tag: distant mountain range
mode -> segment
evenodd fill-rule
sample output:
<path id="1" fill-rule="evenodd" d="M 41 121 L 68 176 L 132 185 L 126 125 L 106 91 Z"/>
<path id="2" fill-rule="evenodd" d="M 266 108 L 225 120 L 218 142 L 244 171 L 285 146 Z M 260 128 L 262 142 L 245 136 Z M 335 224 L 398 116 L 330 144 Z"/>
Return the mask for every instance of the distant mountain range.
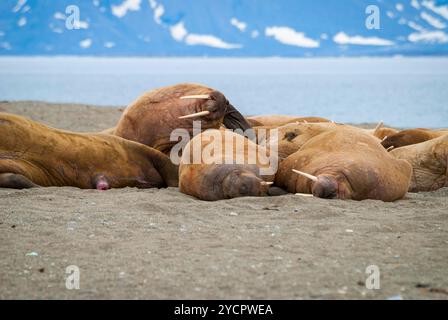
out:
<path id="1" fill-rule="evenodd" d="M 72 55 L 135 56 L 340 56 L 441 55 L 448 55 L 448 0 L 212 0 L 1 0 L 0 5 L 0 55 Z M 376 25 L 379 29 L 366 28 L 366 18 L 371 25 Z M 377 6 L 378 12 L 375 7 L 366 10 L 369 5 Z M 75 18 L 79 8 L 79 21 Z"/>

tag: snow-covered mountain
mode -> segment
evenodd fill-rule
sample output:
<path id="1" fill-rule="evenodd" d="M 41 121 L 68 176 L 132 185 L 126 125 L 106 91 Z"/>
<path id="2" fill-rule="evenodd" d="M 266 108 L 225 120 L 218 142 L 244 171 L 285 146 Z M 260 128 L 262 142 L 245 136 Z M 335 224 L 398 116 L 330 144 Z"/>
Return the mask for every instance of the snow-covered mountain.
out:
<path id="1" fill-rule="evenodd" d="M 448 55 L 448 0 L 193 0 L 1 0 L 0 5 L 0 55 L 96 55 L 119 56 L 127 55 L 144 56 L 353 56 L 376 55 Z M 368 29 L 365 19 L 376 24 L 380 29 Z M 378 6 L 379 11 L 371 11 L 370 5 Z M 79 21 L 75 16 L 79 8 Z"/>

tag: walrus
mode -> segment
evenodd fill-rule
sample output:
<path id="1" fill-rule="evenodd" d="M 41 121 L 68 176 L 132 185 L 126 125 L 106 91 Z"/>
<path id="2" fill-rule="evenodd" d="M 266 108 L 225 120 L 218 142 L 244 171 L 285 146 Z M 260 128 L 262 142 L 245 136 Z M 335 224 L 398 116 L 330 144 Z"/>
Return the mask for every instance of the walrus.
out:
<path id="1" fill-rule="evenodd" d="M 174 186 L 178 186 L 178 175 L 177 168 L 166 155 L 152 148 L 114 136 L 105 134 L 75 133 L 51 128 L 23 117 L 0 112 L 0 187 L 21 189 L 25 188 L 57 186 L 71 186 L 86 189 L 97 189 L 104 190 L 112 188 L 135 187 L 144 188 Z"/>
<path id="2" fill-rule="evenodd" d="M 412 166 L 413 172 L 409 189 L 409 192 L 424 192 L 433 191 L 443 187 L 448 187 L 448 134 L 443 135 L 443 136 L 420 143 L 406 146 L 395 149 L 390 152 L 391 155 L 398 159 L 402 159 L 408 161 Z"/>
<path id="3" fill-rule="evenodd" d="M 394 147 L 395 149 L 409 145 L 416 144 L 437 138 L 444 135 L 448 133 L 448 130 L 432 130 L 421 128 L 415 129 L 408 129 L 400 131 L 395 134 L 387 136 L 387 138 L 382 141 L 382 145 L 387 149 Z"/>
<path id="4" fill-rule="evenodd" d="M 276 166 L 269 171 L 270 162 L 261 160 L 263 156 L 270 157 L 269 152 L 243 136 L 227 130 L 207 130 L 193 138 L 184 149 L 179 168 L 179 190 L 183 193 L 190 195 L 202 200 L 211 201 L 247 196 L 267 196 L 273 183 Z M 260 169 L 266 169 L 265 173 Z"/>
<path id="5" fill-rule="evenodd" d="M 187 129 L 192 137 L 193 121 L 201 121 L 201 130 L 212 129 L 218 129 L 223 124 L 230 129 L 239 129 L 243 131 L 252 128 L 244 118 L 226 98 L 223 93 L 202 85 L 185 83 L 153 90 L 142 95 L 125 109 L 113 133 L 123 138 L 141 143 L 154 148 L 168 155 L 171 148 L 178 142 L 170 140 L 170 136 L 174 129 Z"/>
<path id="6" fill-rule="evenodd" d="M 245 118 L 248 123 L 253 127 L 269 126 L 274 127 L 279 127 L 290 123 L 301 122 L 317 123 L 318 122 L 330 122 L 332 121 L 324 118 L 311 116 L 309 117 L 302 117 L 286 115 L 263 115 L 261 116 L 249 116 Z"/>
<path id="7" fill-rule="evenodd" d="M 355 200 L 374 199 L 387 202 L 401 199 L 407 192 L 409 185 L 412 168 L 407 161 L 395 159 L 382 147 L 377 138 L 363 131 L 349 127 L 340 127 L 317 135 L 304 144 L 301 149 L 290 156 L 280 163 L 278 172 L 275 179 L 275 185 L 294 193 L 312 194 L 316 197 L 332 199 L 351 199 Z"/>

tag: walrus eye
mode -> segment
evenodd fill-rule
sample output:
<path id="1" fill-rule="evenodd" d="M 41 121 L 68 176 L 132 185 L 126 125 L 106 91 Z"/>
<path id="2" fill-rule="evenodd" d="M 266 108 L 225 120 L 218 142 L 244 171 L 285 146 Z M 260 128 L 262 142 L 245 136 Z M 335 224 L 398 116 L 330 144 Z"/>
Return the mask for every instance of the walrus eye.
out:
<path id="1" fill-rule="evenodd" d="M 239 192 L 239 193 L 243 195 L 243 194 L 247 194 L 248 193 L 248 189 L 246 185 L 244 184 L 240 187 Z"/>
<path id="2" fill-rule="evenodd" d="M 299 135 L 298 134 L 294 132 L 287 132 L 284 137 L 283 140 L 285 140 L 285 139 L 290 142 L 295 138 Z"/>

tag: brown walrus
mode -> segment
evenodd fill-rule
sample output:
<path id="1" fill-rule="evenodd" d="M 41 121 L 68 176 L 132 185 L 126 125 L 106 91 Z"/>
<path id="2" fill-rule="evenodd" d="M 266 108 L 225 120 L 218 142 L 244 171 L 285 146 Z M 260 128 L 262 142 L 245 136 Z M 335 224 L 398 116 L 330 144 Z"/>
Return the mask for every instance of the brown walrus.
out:
<path id="1" fill-rule="evenodd" d="M 400 131 L 395 134 L 387 136 L 387 138 L 382 141 L 382 145 L 387 149 L 392 148 L 398 148 L 403 147 L 409 145 L 416 144 L 437 138 L 444 135 L 448 133 L 448 130 L 432 130 L 420 128 L 415 129 L 409 129 Z"/>
<path id="2" fill-rule="evenodd" d="M 391 151 L 390 154 L 398 159 L 402 159 L 408 161 L 413 166 L 413 173 L 409 190 L 410 192 L 433 191 L 443 187 L 448 187 L 448 134 L 428 141 L 399 148 Z"/>
<path id="3" fill-rule="evenodd" d="M 251 128 L 243 116 L 233 107 L 222 93 L 213 89 L 197 84 L 180 84 L 150 91 L 144 94 L 126 108 L 113 133 L 123 138 L 141 143 L 154 148 L 167 154 L 178 141 L 170 141 L 170 135 L 174 129 L 187 129 L 192 137 L 193 121 L 201 121 L 201 130 L 212 129 L 219 129 L 222 123 L 229 129 L 240 129 L 244 131 Z"/>
<path id="4" fill-rule="evenodd" d="M 250 116 L 246 117 L 247 122 L 253 127 L 257 126 L 258 127 L 262 126 L 279 127 L 290 123 L 301 122 L 315 123 L 322 122 L 332 122 L 329 120 L 324 118 L 318 117 L 302 117 L 286 115 L 263 115 L 261 116 Z"/>
<path id="5" fill-rule="evenodd" d="M 380 144 L 378 139 L 358 129 L 347 127 L 341 127 L 319 134 L 310 140 L 298 151 L 290 156 L 280 164 L 275 180 L 275 184 L 286 189 L 290 192 L 312 194 L 317 197 L 360 200 L 367 199 L 375 199 L 385 201 L 394 201 L 403 197 L 408 190 L 412 168 L 409 163 L 403 160 L 398 160 L 391 156 Z"/>
<path id="6" fill-rule="evenodd" d="M 134 187 L 145 188 L 171 186 L 178 186 L 177 167 L 171 163 L 170 159 L 162 153 L 152 148 L 114 136 L 102 134 L 74 133 L 51 128 L 44 125 L 19 116 L 4 113 L 0 113 L 0 187 L 13 188 L 27 188 L 39 186 L 45 187 L 52 186 L 71 186 L 86 189 L 94 188 L 103 190 L 111 188 Z"/>
<path id="7" fill-rule="evenodd" d="M 269 152 L 243 136 L 227 130 L 207 130 L 193 138 L 184 149 L 179 169 L 179 188 L 181 192 L 193 196 L 202 200 L 213 201 L 245 196 L 267 196 L 270 188 L 273 183 L 276 166 L 272 169 L 272 173 L 268 169 L 270 164 L 262 159 L 263 155 L 269 157 Z M 268 170 L 263 173 L 262 168 Z"/>

